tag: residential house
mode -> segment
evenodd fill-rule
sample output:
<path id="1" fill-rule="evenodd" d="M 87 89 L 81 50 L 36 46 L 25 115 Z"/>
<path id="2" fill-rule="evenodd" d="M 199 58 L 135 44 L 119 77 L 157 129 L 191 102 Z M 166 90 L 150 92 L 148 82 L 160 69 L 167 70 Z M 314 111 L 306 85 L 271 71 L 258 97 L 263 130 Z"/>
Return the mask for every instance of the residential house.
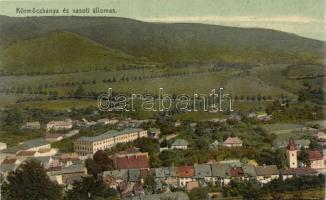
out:
<path id="1" fill-rule="evenodd" d="M 195 164 L 194 166 L 195 174 L 194 178 L 199 181 L 199 183 L 203 184 L 212 182 L 212 173 L 211 166 L 207 164 Z"/>
<path id="2" fill-rule="evenodd" d="M 71 120 L 67 120 L 63 121 L 51 121 L 47 123 L 46 128 L 48 131 L 51 130 L 62 130 L 71 129 L 73 125 Z"/>
<path id="3" fill-rule="evenodd" d="M 243 180 L 245 179 L 245 175 L 243 170 L 242 167 L 230 167 L 229 170 L 229 174 L 232 180 L 233 179 Z"/>
<path id="4" fill-rule="evenodd" d="M 27 122 L 21 127 L 24 129 L 40 129 L 41 127 L 41 126 L 40 122 L 36 121 L 32 122 Z"/>
<path id="5" fill-rule="evenodd" d="M 46 141 L 45 139 L 41 138 L 36 138 L 38 139 L 34 139 L 26 141 L 20 144 L 20 148 L 23 150 L 28 151 L 33 151 L 46 150 L 51 148 L 51 144 Z"/>
<path id="6" fill-rule="evenodd" d="M 140 180 L 140 169 L 136 168 L 132 169 L 128 169 L 128 180 L 131 182 L 139 182 Z"/>
<path id="7" fill-rule="evenodd" d="M 47 135 L 46 133 L 45 140 L 49 142 L 54 142 L 59 141 L 63 139 L 63 134 L 55 133 L 48 133 Z"/>
<path id="8" fill-rule="evenodd" d="M 322 153 L 318 150 L 313 150 L 308 152 L 308 156 L 310 161 L 310 167 L 313 169 L 323 169 L 324 167 L 324 158 Z"/>
<path id="9" fill-rule="evenodd" d="M 76 181 L 81 181 L 82 177 L 84 177 L 86 174 L 86 167 L 85 169 L 84 164 L 81 164 L 77 165 L 73 165 L 67 166 L 62 168 L 62 180 L 65 185 L 69 184 L 73 184 Z"/>
<path id="10" fill-rule="evenodd" d="M 178 179 L 178 183 L 179 187 L 186 187 L 187 183 L 192 181 L 194 180 L 193 178 L 195 175 L 195 171 L 193 166 L 178 166 L 180 167 L 176 167 L 176 170 Z"/>
<path id="11" fill-rule="evenodd" d="M 321 131 L 319 131 L 316 135 L 317 139 L 320 141 L 326 141 L 326 133 L 325 133 Z"/>
<path id="12" fill-rule="evenodd" d="M 7 149 L 7 144 L 2 142 L 0 142 L 0 150 L 4 150 Z"/>
<path id="13" fill-rule="evenodd" d="M 188 142 L 186 140 L 182 139 L 176 139 L 171 145 L 171 149 L 187 149 L 188 147 Z"/>
<path id="14" fill-rule="evenodd" d="M 105 119 L 101 119 L 97 120 L 98 125 L 99 124 L 108 125 L 113 125 L 118 123 L 120 121 L 116 119 L 111 119 L 103 118 Z"/>
<path id="15" fill-rule="evenodd" d="M 154 128 L 150 128 L 148 131 L 148 137 L 154 139 L 160 138 L 159 137 L 160 133 L 160 129 Z"/>
<path id="16" fill-rule="evenodd" d="M 245 165 L 242 167 L 245 180 L 249 180 L 256 179 L 256 175 L 257 177 L 256 173 L 255 166 L 251 165 Z"/>
<path id="17" fill-rule="evenodd" d="M 212 175 L 213 183 L 216 184 L 223 186 L 223 185 L 227 185 L 230 181 L 231 180 L 229 176 L 229 164 L 212 164 L 211 167 L 212 171 Z"/>
<path id="18" fill-rule="evenodd" d="M 256 166 L 255 169 L 256 173 L 256 177 L 257 181 L 263 184 L 267 183 L 275 179 L 278 179 L 279 175 L 279 173 L 278 169 L 276 165 L 265 165 L 261 166 Z"/>
<path id="19" fill-rule="evenodd" d="M 225 143 L 223 143 L 225 147 L 242 147 L 242 140 L 238 137 L 229 137 L 223 142 Z"/>
<path id="20" fill-rule="evenodd" d="M 79 134 L 79 130 L 78 129 L 74 129 L 70 131 L 64 135 L 64 138 L 69 138 Z"/>
<path id="21" fill-rule="evenodd" d="M 196 188 L 199 188 L 199 182 L 195 180 L 196 181 L 193 181 L 187 182 L 186 186 L 186 190 L 189 191 L 190 191 Z"/>
<path id="22" fill-rule="evenodd" d="M 308 175 L 311 176 L 318 175 L 318 172 L 316 170 L 309 167 L 301 167 L 299 168 L 294 168 L 282 169 L 281 168 L 280 173 L 282 176 L 283 180 L 288 179 L 286 178 L 291 178 L 296 177 Z"/>

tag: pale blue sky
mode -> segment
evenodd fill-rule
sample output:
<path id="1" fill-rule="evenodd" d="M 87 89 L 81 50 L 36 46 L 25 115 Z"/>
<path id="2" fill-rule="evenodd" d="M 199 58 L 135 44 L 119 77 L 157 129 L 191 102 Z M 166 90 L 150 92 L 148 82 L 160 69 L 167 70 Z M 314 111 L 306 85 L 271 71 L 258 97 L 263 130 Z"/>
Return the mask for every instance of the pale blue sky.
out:
<path id="1" fill-rule="evenodd" d="M 81 8 L 88 7 L 115 8 L 118 13 L 111 15 L 101 15 L 104 16 L 112 16 L 132 18 L 146 21 L 161 22 L 193 22 L 213 24 L 242 27 L 252 27 L 269 28 L 294 33 L 306 37 L 318 39 L 326 41 L 325 0 L 99 0 L 86 1 L 74 0 L 22 0 L 18 1 L 6 0 L 8 1 L 0 0 L 0 12 L 2 15 L 15 16 L 26 16 L 16 14 L 16 7 L 29 8 L 35 7 L 38 8 L 56 8 L 60 9 L 67 8 Z M 91 17 L 94 14 L 86 14 Z"/>

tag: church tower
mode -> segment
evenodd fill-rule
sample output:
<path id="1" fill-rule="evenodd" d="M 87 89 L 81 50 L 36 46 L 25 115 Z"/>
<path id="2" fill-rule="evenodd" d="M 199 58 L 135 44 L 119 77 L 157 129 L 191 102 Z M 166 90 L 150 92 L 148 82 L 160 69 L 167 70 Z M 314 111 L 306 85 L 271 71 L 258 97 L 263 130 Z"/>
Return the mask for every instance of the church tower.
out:
<path id="1" fill-rule="evenodd" d="M 297 150 L 296 145 L 293 139 L 291 138 L 289 141 L 289 142 L 287 146 L 287 156 L 288 164 L 289 168 L 296 168 L 298 167 L 297 160 Z"/>

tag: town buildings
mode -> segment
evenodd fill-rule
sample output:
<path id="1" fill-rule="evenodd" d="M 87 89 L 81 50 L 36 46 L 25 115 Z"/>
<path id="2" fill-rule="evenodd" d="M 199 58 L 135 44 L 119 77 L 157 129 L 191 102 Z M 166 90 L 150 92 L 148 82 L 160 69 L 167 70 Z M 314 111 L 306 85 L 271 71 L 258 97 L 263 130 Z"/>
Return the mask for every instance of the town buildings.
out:
<path id="1" fill-rule="evenodd" d="M 112 130 L 108 131 L 105 133 L 97 136 L 89 137 L 81 137 L 74 142 L 74 151 L 78 153 L 80 155 L 91 155 L 95 153 L 96 151 L 109 149 L 116 145 L 116 144 L 123 143 L 131 142 L 139 138 L 146 137 L 147 137 L 147 131 L 142 129 L 134 128 L 129 128 L 120 131 Z"/>
<path id="2" fill-rule="evenodd" d="M 47 123 L 46 128 L 48 131 L 51 130 L 62 130 L 71 129 L 73 127 L 72 120 L 68 120 L 70 119 L 63 121 L 51 121 Z"/>
<path id="3" fill-rule="evenodd" d="M 182 139 L 176 139 L 171 145 L 171 149 L 187 149 L 188 147 L 188 142 L 186 140 Z"/>
<path id="4" fill-rule="evenodd" d="M 26 122 L 22 127 L 22 128 L 27 129 L 40 129 L 41 127 L 41 126 L 40 122 L 36 121 L 32 122 Z"/>
<path id="5" fill-rule="evenodd" d="M 119 170 L 124 169 L 148 169 L 150 168 L 149 161 L 149 157 L 147 152 L 140 152 L 138 149 L 134 148 L 130 148 L 125 151 L 121 152 L 119 152 L 113 155 L 112 158 L 115 168 Z"/>
<path id="6" fill-rule="evenodd" d="M 225 147 L 242 147 L 242 140 L 238 137 L 229 137 L 223 142 L 225 143 L 223 143 Z"/>

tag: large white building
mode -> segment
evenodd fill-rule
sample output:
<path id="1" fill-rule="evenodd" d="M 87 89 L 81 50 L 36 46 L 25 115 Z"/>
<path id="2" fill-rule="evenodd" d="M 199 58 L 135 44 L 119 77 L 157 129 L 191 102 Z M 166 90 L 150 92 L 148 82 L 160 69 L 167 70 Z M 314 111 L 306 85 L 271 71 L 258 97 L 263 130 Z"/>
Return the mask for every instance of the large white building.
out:
<path id="1" fill-rule="evenodd" d="M 142 129 L 134 128 L 129 128 L 121 131 L 111 130 L 103 134 L 97 136 L 91 137 L 81 137 L 74 142 L 74 151 L 83 156 L 88 155 L 94 154 L 96 151 L 109 149 L 119 143 L 125 143 L 133 141 L 139 138 L 146 137 L 147 137 L 147 131 Z"/>
<path id="2" fill-rule="evenodd" d="M 50 130 L 60 130 L 71 129 L 72 127 L 73 126 L 71 121 L 69 120 L 65 120 L 67 121 L 51 121 L 47 123 L 47 127 L 45 128 L 49 131 Z"/>

